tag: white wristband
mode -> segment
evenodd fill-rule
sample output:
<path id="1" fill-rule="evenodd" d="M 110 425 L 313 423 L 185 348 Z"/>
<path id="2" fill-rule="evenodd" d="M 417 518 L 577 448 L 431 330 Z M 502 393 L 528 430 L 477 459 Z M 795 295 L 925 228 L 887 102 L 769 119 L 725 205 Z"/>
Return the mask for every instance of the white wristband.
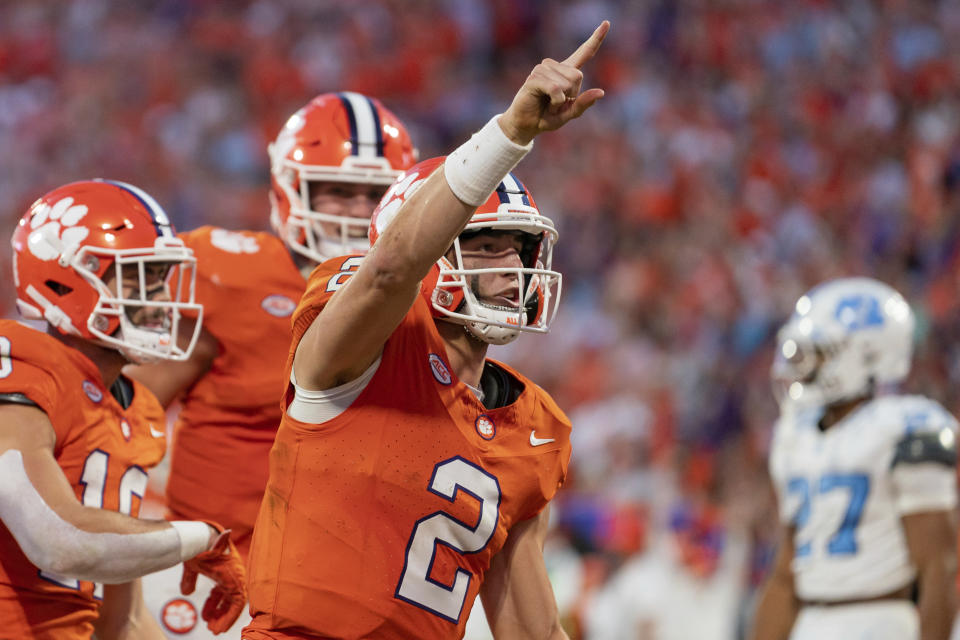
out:
<path id="1" fill-rule="evenodd" d="M 185 561 L 207 550 L 210 543 L 210 526 L 203 522 L 197 521 L 171 521 L 170 523 L 177 532 L 179 536 L 181 561 Z"/>
<path id="2" fill-rule="evenodd" d="M 444 164 L 444 172 L 448 185 L 456 197 L 468 205 L 479 206 L 485 202 L 506 176 L 532 148 L 533 141 L 524 146 L 516 143 L 509 139 L 498 124 L 499 114 L 489 121 L 465 143 L 449 154 Z"/>

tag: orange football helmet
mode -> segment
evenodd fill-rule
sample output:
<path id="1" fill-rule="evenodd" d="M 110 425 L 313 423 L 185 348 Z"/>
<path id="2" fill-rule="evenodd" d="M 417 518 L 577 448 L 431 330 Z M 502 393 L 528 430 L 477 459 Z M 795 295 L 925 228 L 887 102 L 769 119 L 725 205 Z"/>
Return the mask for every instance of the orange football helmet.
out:
<path id="1" fill-rule="evenodd" d="M 505 344 L 516 338 L 520 332 L 547 333 L 560 299 L 562 275 L 552 269 L 552 254 L 558 235 L 552 220 L 540 213 L 530 191 L 510 172 L 482 206 L 477 209 L 453 245 L 453 262 L 442 256 L 424 280 L 421 292 L 433 310 L 434 317 L 465 325 L 466 329 L 477 338 L 492 344 Z M 496 268 L 464 269 L 459 238 L 487 230 L 520 231 L 525 240 L 521 254 L 522 268 Z M 372 216 L 369 235 L 371 246 L 395 216 L 400 207 L 444 161 L 446 157 L 436 157 L 424 161 L 409 169 L 386 193 Z M 480 301 L 470 284 L 471 277 L 483 273 L 500 273 L 516 276 L 522 297 L 516 307 L 496 306 Z"/>
<path id="2" fill-rule="evenodd" d="M 403 124 L 377 100 L 352 92 L 321 94 L 290 117 L 268 150 L 271 163 L 271 223 L 276 232 L 292 250 L 318 263 L 333 257 L 366 251 L 370 244 L 365 234 L 370 220 L 312 210 L 309 185 L 315 182 L 347 183 L 389 186 L 401 172 L 416 162 L 416 151 Z"/>
<path id="3" fill-rule="evenodd" d="M 195 261 L 191 250 L 179 239 L 160 205 L 143 190 L 122 182 L 95 180 L 72 183 L 51 191 L 34 202 L 19 222 L 12 237 L 14 277 L 19 309 L 27 319 L 45 320 L 65 335 L 75 335 L 117 349 L 134 362 L 146 362 L 157 359 L 183 360 L 189 357 L 201 327 L 202 306 L 194 302 Z M 198 315 L 192 339 L 186 349 L 179 348 L 176 340 L 181 313 L 188 310 Z M 164 281 L 164 295 L 158 297 L 148 289 L 146 268 L 157 263 L 171 267 Z M 153 310 L 160 319 L 145 326 L 138 325 L 133 316 L 143 309 Z M 134 269 L 139 286 L 124 296 L 124 281 L 132 282 L 128 269 Z M 115 286 L 107 286 L 112 277 Z"/>

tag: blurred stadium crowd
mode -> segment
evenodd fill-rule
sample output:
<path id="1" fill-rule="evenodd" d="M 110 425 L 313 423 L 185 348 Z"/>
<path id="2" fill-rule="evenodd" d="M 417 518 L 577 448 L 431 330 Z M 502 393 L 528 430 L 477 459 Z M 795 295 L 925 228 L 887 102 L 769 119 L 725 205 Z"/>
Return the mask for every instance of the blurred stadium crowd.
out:
<path id="1" fill-rule="evenodd" d="M 507 102 L 542 52 L 571 50 L 601 19 L 610 18 L 614 29 L 585 83 L 605 88 L 607 96 L 582 122 L 542 141 L 517 172 L 561 230 L 555 262 L 566 278 L 560 315 L 549 337 L 520 341 L 501 354 L 548 390 L 574 420 L 572 474 L 553 511 L 557 525 L 548 558 L 571 630 L 586 637 L 617 638 L 625 627 L 649 629 L 651 638 L 732 638 L 769 559 L 774 519 L 764 460 L 776 407 L 768 384 L 773 334 L 803 290 L 826 278 L 856 274 L 876 277 L 901 290 L 919 314 L 919 348 L 910 385 L 960 414 L 960 253 L 960 2 L 953 0 L 703 0 L 622 2 L 595 0 L 254 1 L 155 0 L 136 3 L 78 0 L 71 2 L 3 2 L 0 10 L 0 232 L 5 238 L 34 197 L 66 181 L 100 176 L 132 182 L 154 195 L 182 230 L 209 223 L 231 228 L 267 228 L 267 145 L 288 115 L 317 93 L 348 88 L 378 97 L 406 123 L 424 158 L 453 147 Z M 8 248 L 2 248 L 0 313 L 15 315 Z M 699 609 L 710 624 L 666 614 L 671 609 Z M 655 594 L 639 597 L 644 584 L 659 585 Z"/>

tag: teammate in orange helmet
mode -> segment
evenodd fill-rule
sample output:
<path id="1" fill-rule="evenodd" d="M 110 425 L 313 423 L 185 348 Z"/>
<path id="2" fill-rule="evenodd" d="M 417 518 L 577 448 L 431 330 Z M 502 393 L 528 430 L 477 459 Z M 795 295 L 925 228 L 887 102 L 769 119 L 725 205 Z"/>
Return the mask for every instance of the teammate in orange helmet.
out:
<path id="1" fill-rule="evenodd" d="M 315 270 L 293 319 L 294 338 L 287 360 L 283 418 L 270 457 L 270 478 L 256 525 L 249 562 L 252 621 L 241 634 L 245 640 L 336 638 L 343 639 L 460 638 L 478 592 L 494 635 L 499 638 L 564 638 L 542 556 L 548 503 L 564 479 L 569 458 L 569 421 L 546 393 L 511 367 L 486 359 L 487 345 L 507 343 L 523 332 L 547 332 L 559 296 L 560 274 L 550 268 L 556 230 L 511 170 L 528 151 L 535 136 L 576 118 L 604 94 L 599 88 L 580 92 L 583 65 L 593 56 L 610 27 L 606 21 L 564 62 L 547 60 L 536 66 L 505 113 L 495 118 L 449 157 L 429 160 L 410 169 L 384 196 L 371 222 L 372 247 L 368 255 L 330 259 Z"/>
<path id="2" fill-rule="evenodd" d="M 193 298 L 192 253 L 176 237 L 161 207 L 142 190 L 121 182 L 87 181 L 62 186 L 34 202 L 13 234 L 14 273 L 20 311 L 28 318 L 48 322 L 46 333 L 9 320 L 0 320 L 0 633 L 5 638 L 65 639 L 100 638 L 163 638 L 144 610 L 138 577 L 186 561 L 182 580 L 188 592 L 199 570 L 218 583 L 204 613 L 212 631 L 224 630 L 238 617 L 246 598 L 242 561 L 220 528 L 204 523 L 137 520 L 149 468 L 160 462 L 165 452 L 164 410 L 148 390 L 120 374 L 125 362 L 189 358 L 193 339 L 181 350 L 174 339 L 183 312 L 201 313 Z M 177 265 L 177 277 L 168 274 Z"/>
<path id="3" fill-rule="evenodd" d="M 321 94 L 291 116 L 269 149 L 271 165 L 271 219 L 276 233 L 226 230 L 207 226 L 179 235 L 197 257 L 197 298 L 204 306 L 203 330 L 191 359 L 132 368 L 128 372 L 153 390 L 166 407 L 177 398 L 182 404 L 174 438 L 166 501 L 169 518 L 210 518 L 226 526 L 244 558 L 268 476 L 268 456 L 280 418 L 279 396 L 282 391 L 284 356 L 291 340 L 290 317 L 306 286 L 306 276 L 322 259 L 367 250 L 370 214 L 394 178 L 415 162 L 415 151 L 403 124 L 377 100 L 352 92 Z M 193 630 L 204 587 L 186 601 L 180 598 L 177 573 L 170 571 L 144 579 L 146 601 L 171 637 L 203 637 L 203 629 Z"/>

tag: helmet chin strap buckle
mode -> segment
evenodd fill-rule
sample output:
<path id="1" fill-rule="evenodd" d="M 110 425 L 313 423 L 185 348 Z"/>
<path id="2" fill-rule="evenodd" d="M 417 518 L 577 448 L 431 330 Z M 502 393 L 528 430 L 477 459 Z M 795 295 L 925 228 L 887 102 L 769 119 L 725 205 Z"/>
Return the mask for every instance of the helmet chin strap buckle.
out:
<path id="1" fill-rule="evenodd" d="M 467 332 L 478 340 L 485 343 L 495 345 L 504 345 L 509 343 L 518 337 L 519 333 L 518 329 L 507 328 L 493 324 L 489 324 L 479 321 L 468 321 L 465 325 Z"/>
<path id="2" fill-rule="evenodd" d="M 101 315 L 97 315 L 93 320 L 93 326 L 99 331 L 105 332 L 109 326 L 109 320 L 105 316 Z"/>

